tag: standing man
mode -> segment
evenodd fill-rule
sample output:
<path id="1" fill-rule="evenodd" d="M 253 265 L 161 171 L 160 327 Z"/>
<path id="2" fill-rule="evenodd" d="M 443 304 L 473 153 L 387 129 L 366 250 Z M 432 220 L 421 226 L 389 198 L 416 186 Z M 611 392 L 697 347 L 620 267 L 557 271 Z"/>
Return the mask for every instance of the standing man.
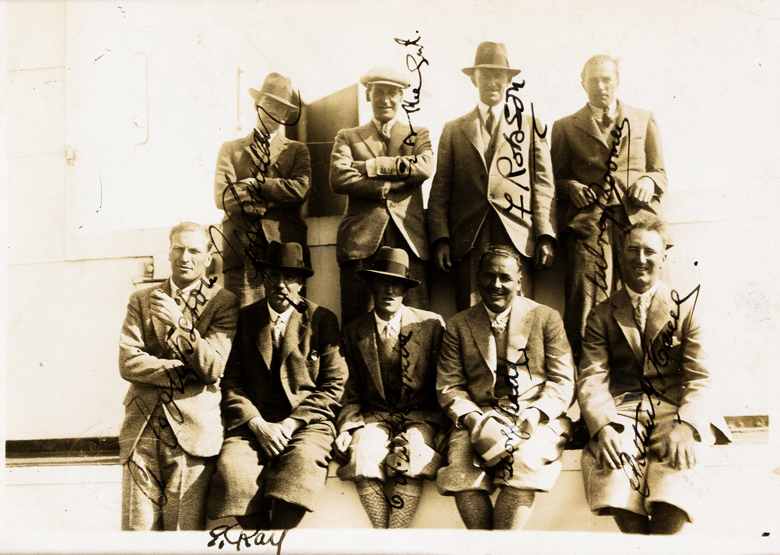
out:
<path id="1" fill-rule="evenodd" d="M 338 321 L 332 312 L 300 297 L 300 290 L 313 272 L 304 262 L 300 245 L 296 243 L 283 244 L 273 241 L 269 246 L 266 259 L 259 264 L 265 280 L 266 298 L 240 310 L 237 335 L 225 372 L 222 404 L 226 433 L 209 496 L 209 519 L 237 516 L 244 527 L 287 529 L 296 527 L 307 511 L 313 511 L 324 488 L 332 444 L 335 437 L 334 421 L 344 391 L 347 369 L 341 353 Z"/>
<path id="2" fill-rule="evenodd" d="M 257 114 L 257 126 L 247 137 L 224 143 L 219 151 L 214 182 L 214 199 L 217 207 L 225 212 L 222 223 L 222 255 L 225 288 L 236 294 L 242 307 L 257 301 L 264 296 L 262 278 L 256 264 L 264 260 L 269 241 L 297 242 L 303 246 L 305 261 L 309 260 L 307 246 L 307 227 L 301 215 L 301 208 L 308 195 L 311 179 L 310 153 L 304 144 L 288 139 L 278 130 L 298 108 L 292 103 L 293 95 L 290 80 L 276 73 L 271 73 L 266 78 L 260 91 L 250 88 Z"/>
<path id="3" fill-rule="evenodd" d="M 169 257 L 172 274 L 163 284 L 134 292 L 131 296 L 120 338 L 119 367 L 121 377 L 131 383 L 124 402 L 126 415 L 119 437 L 121 463 L 123 467 L 122 506 L 122 530 L 201 530 L 205 528 L 206 497 L 209 481 L 214 470 L 214 457 L 219 453 L 223 436 L 219 405 L 221 396 L 219 384 L 236 329 L 238 307 L 235 296 L 203 277 L 212 259 L 212 245 L 208 232 L 200 225 L 188 222 L 179 224 L 171 229 Z"/>
<path id="4" fill-rule="evenodd" d="M 543 269 L 551 266 L 554 260 L 556 213 L 553 199 L 555 194 L 549 150 L 541 123 L 522 113 L 522 101 L 513 94 L 511 106 L 503 101 L 511 79 L 521 71 L 509 67 L 505 46 L 501 43 L 483 42 L 477 48 L 474 66 L 463 69 L 479 92 L 478 106 L 466 115 L 445 124 L 439 143 L 437 165 L 429 201 L 429 228 L 436 266 L 445 271 L 455 270 L 456 298 L 457 311 L 462 311 L 479 301 L 476 273 L 481 253 L 490 244 L 513 246 L 521 255 L 524 296 L 531 298 L 534 291 L 534 268 Z"/>
<path id="5" fill-rule="evenodd" d="M 660 202 L 667 186 L 659 129 L 652 113 L 629 106 L 616 99 L 619 77 L 618 62 L 609 56 L 597 55 L 586 61 L 581 77 L 583 88 L 588 96 L 588 104 L 576 113 L 554 122 L 551 151 L 558 197 L 565 212 L 562 237 L 566 256 L 566 291 L 564 321 L 576 363 L 579 359 L 586 319 L 592 307 L 608 298 L 620 281 L 620 273 L 615 246 L 621 229 L 648 216 L 663 217 Z"/>
<path id="6" fill-rule="evenodd" d="M 722 443 L 730 442 L 730 433 L 711 396 L 712 381 L 703 348 L 702 330 L 694 311 L 698 291 L 686 297 L 677 293 L 658 278 L 666 259 L 665 229 L 662 221 L 655 219 L 632 225 L 625 236 L 620 257 L 625 286 L 591 311 L 585 333 L 581 366 L 577 385 L 579 406 L 592 439 L 582 453 L 582 471 L 589 508 L 596 514 L 611 514 L 623 533 L 675 534 L 691 521 L 702 505 L 705 486 L 699 472 L 708 447 L 719 437 Z"/>
<path id="7" fill-rule="evenodd" d="M 419 285 L 419 281 L 409 278 L 408 256 L 405 250 L 381 247 L 370 270 L 361 270 L 359 275 L 370 283 L 375 309 L 346 326 L 344 330 L 345 357 L 350 371 L 343 406 L 338 419 L 339 434 L 335 444 L 335 453 L 344 465 L 337 471 L 341 479 L 355 481 L 359 496 L 374 528 L 408 528 L 418 506 L 424 479 L 434 479 L 441 462 L 439 450 L 445 439 L 446 420 L 435 397 L 436 363 L 444 329 L 443 320 L 438 314 L 404 306 L 402 300 L 408 289 Z"/>
<path id="8" fill-rule="evenodd" d="M 571 403 L 574 392 L 574 372 L 570 351 L 560 316 L 556 311 L 520 296 L 522 278 L 519 254 L 510 247 L 490 245 L 481 256 L 477 276 L 481 302 L 454 316 L 447 324 L 438 365 L 437 388 L 439 402 L 456 427 L 450 437 L 447 466 L 440 469 L 437 479 L 439 493 L 454 496 L 461 518 L 468 529 L 522 529 L 530 516 L 536 491 L 550 491 L 562 468 L 560 460 L 572 424 L 565 414 Z M 493 507 L 490 497 L 497 486 L 503 488 Z"/>
<path id="9" fill-rule="evenodd" d="M 410 290 L 404 300 L 405 305 L 427 310 L 429 293 L 427 283 L 429 244 L 424 219 L 421 184 L 432 175 L 433 154 L 427 128 L 406 126 L 395 119 L 403 96 L 403 90 L 411 86 L 405 76 L 392 68 L 373 68 L 359 80 L 366 88 L 366 99 L 371 105 L 374 119 L 364 126 L 338 131 L 331 157 L 330 182 L 333 193 L 348 195 L 347 205 L 337 233 L 337 260 L 340 267 L 342 326 L 373 309 L 370 286 L 358 276 L 358 271 L 370 269 L 375 254 L 382 245 L 402 249 L 409 255 L 411 277 L 421 284 Z"/>

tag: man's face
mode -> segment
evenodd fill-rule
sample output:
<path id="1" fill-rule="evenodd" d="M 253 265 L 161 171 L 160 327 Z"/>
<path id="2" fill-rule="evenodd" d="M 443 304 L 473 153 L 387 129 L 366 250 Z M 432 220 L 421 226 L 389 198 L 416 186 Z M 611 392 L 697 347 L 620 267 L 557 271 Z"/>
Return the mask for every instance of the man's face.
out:
<path id="1" fill-rule="evenodd" d="M 371 288 L 374 301 L 374 309 L 379 317 L 386 321 L 390 320 L 400 309 L 402 305 L 402 300 L 408 289 L 405 281 L 401 279 L 388 276 L 377 276 L 375 275 L 372 280 Z"/>
<path id="2" fill-rule="evenodd" d="M 631 289 L 638 293 L 644 293 L 654 285 L 658 279 L 659 273 L 666 260 L 666 254 L 661 237 L 655 231 L 639 230 L 633 230 L 625 240 L 620 257 L 622 271 L 625 282 Z"/>
<path id="3" fill-rule="evenodd" d="M 169 251 L 169 259 L 171 263 L 172 277 L 176 286 L 182 289 L 193 283 L 204 275 L 211 262 L 212 256 L 208 249 L 209 239 L 205 234 L 197 231 L 184 231 L 173 236 Z"/>
<path id="4" fill-rule="evenodd" d="M 257 127 L 259 131 L 269 134 L 269 135 L 277 131 L 282 123 L 286 121 L 293 109 L 285 105 L 270 97 L 264 95 L 255 103 L 258 120 Z"/>
<path id="5" fill-rule="evenodd" d="M 504 92 L 511 81 L 509 73 L 503 70 L 492 68 L 477 68 L 474 72 L 472 79 L 473 82 L 478 89 L 481 102 L 489 106 L 497 106 L 503 99 Z"/>
<path id="6" fill-rule="evenodd" d="M 294 303 L 298 304 L 300 291 L 304 283 L 304 279 L 299 272 L 292 270 L 283 270 L 266 268 L 264 276 L 266 296 L 270 305 L 276 312 L 281 313 L 285 311 Z"/>
<path id="7" fill-rule="evenodd" d="M 481 298 L 488 309 L 496 313 L 502 312 L 510 306 L 520 291 L 522 278 L 520 267 L 514 258 L 495 255 L 491 255 L 484 258 L 478 270 L 477 279 L 478 288 Z"/>
<path id="8" fill-rule="evenodd" d="M 588 96 L 590 104 L 598 108 L 606 108 L 614 102 L 619 82 L 617 71 L 613 63 L 609 61 L 588 65 L 582 85 Z"/>
<path id="9" fill-rule="evenodd" d="M 371 105 L 374 118 L 376 118 L 379 122 L 384 123 L 388 122 L 394 118 L 402 100 L 402 92 L 401 88 L 395 86 L 384 84 L 371 84 L 367 89 L 367 98 Z"/>

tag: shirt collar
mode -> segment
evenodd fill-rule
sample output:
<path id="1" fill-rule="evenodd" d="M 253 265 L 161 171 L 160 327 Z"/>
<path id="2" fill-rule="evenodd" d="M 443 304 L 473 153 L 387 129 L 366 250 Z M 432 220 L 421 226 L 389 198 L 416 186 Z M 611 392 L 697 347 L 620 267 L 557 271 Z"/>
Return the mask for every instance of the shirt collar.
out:
<path id="1" fill-rule="evenodd" d="M 292 305 L 286 310 L 282 313 L 277 313 L 271 306 L 268 302 L 268 307 L 272 322 L 276 323 L 277 319 L 281 318 L 282 323 L 286 324 L 290 317 L 294 308 Z"/>
<path id="2" fill-rule="evenodd" d="M 372 118 L 372 120 L 377 130 L 377 131 L 381 132 L 381 130 L 384 124 L 376 119 L 377 118 Z M 387 122 L 388 129 L 391 131 L 397 120 L 397 116 Z"/>
<path id="3" fill-rule="evenodd" d="M 513 306 L 511 305 L 501 313 L 496 313 L 487 308 L 487 306 L 482 303 L 491 321 L 508 322 L 510 312 Z"/>
<path id="4" fill-rule="evenodd" d="M 189 295 L 200 283 L 202 279 L 196 279 L 193 283 L 181 290 L 176 285 L 171 277 L 169 277 L 169 283 L 171 291 L 171 297 L 175 299 L 175 298 L 181 294 L 185 294 Z"/>
<path id="5" fill-rule="evenodd" d="M 627 285 L 625 287 L 628 294 L 631 300 L 633 306 L 636 306 L 640 298 L 645 300 L 645 303 L 649 305 L 649 302 L 654 296 L 658 287 L 658 280 L 649 290 L 642 294 L 634 291 Z"/>
<path id="6" fill-rule="evenodd" d="M 402 310 L 399 310 L 388 322 L 380 318 L 376 312 L 377 311 L 373 311 L 374 316 L 378 331 L 381 333 L 388 325 L 396 334 L 400 333 L 401 322 L 401 318 Z"/>
<path id="7" fill-rule="evenodd" d="M 589 108 L 593 117 L 600 120 L 603 117 L 604 109 L 593 106 L 592 104 L 588 103 Z M 608 106 L 609 116 L 613 119 L 617 117 L 617 99 Z"/>
<path id="8" fill-rule="evenodd" d="M 483 123 L 487 121 L 487 116 L 488 110 L 494 111 L 493 112 L 496 122 L 498 122 L 500 117 L 503 106 L 503 102 L 491 107 L 485 104 L 481 101 L 478 102 L 478 107 L 480 114 L 483 119 Z"/>
<path id="9" fill-rule="evenodd" d="M 277 135 L 278 134 L 278 130 L 274 132 L 267 136 L 269 145 L 272 142 Z M 256 129 L 261 136 L 265 135 L 264 131 L 256 128 Z"/>

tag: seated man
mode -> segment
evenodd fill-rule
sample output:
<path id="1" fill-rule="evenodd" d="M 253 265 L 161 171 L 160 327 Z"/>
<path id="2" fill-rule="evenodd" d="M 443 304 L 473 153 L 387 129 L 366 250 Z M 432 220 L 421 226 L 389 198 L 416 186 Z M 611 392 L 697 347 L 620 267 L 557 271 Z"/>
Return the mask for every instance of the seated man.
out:
<path id="1" fill-rule="evenodd" d="M 592 512 L 611 514 L 623 533 L 675 534 L 692 518 L 702 501 L 703 483 L 697 472 L 706 448 L 715 442 L 716 434 L 723 434 L 722 440 L 728 443 L 730 434 L 721 416 L 717 416 L 709 396 L 712 382 L 703 356 L 701 330 L 694 312 L 696 296 L 682 297 L 657 278 L 666 258 L 665 226 L 656 218 L 629 226 L 623 242 L 620 261 L 626 286 L 595 307 L 588 316 L 578 383 L 578 400 L 592 440 L 582 454 L 582 467 L 587 499 Z"/>
<path id="2" fill-rule="evenodd" d="M 454 496 L 463 522 L 470 529 L 522 529 L 529 518 L 536 491 L 549 491 L 556 481 L 561 469 L 560 457 L 570 434 L 571 422 L 564 413 L 570 406 L 574 391 L 574 374 L 570 350 L 559 313 L 520 296 L 522 276 L 519 255 L 512 247 L 490 245 L 481 256 L 477 272 L 478 288 L 482 301 L 453 317 L 447 324 L 438 365 L 437 391 L 440 404 L 456 425 L 449 442 L 449 465 L 440 469 L 437 479 L 439 493 Z M 490 496 L 497 486 L 503 487 L 493 508 Z"/>
<path id="3" fill-rule="evenodd" d="M 299 291 L 313 271 L 304 264 L 299 243 L 280 243 L 270 242 L 266 257 L 262 263 L 267 297 L 240 310 L 236 340 L 225 370 L 222 405 L 226 433 L 209 496 L 209 519 L 236 516 L 244 527 L 287 529 L 296 527 L 307 511 L 313 511 L 324 488 L 331 448 L 335 435 L 334 419 L 344 390 L 348 370 L 341 354 L 338 321 L 332 312 L 302 298 Z"/>
<path id="4" fill-rule="evenodd" d="M 124 401 L 126 416 L 119 436 L 120 458 L 123 468 L 122 505 L 122 530 L 201 530 L 205 528 L 206 512 L 206 496 L 216 457 L 222 444 L 223 432 L 219 406 L 220 396 L 219 383 L 236 329 L 238 303 L 235 296 L 203 277 L 212 259 L 212 244 L 206 228 L 188 221 L 177 225 L 171 229 L 169 258 L 173 275 L 162 284 L 134 292 L 131 296 L 120 338 L 119 353 L 120 376 L 131 383 Z"/>
<path id="5" fill-rule="evenodd" d="M 360 498 L 374 528 L 408 528 L 417 508 L 424 479 L 433 479 L 442 461 L 438 451 L 445 438 L 443 431 L 446 421 L 438 405 L 435 388 L 436 362 L 444 328 L 442 319 L 438 314 L 404 306 L 402 302 L 407 290 L 420 282 L 409 278 L 409 258 L 404 250 L 383 246 L 378 252 L 370 270 L 360 270 L 359 275 L 370 283 L 375 308 L 344 328 L 345 356 L 349 370 L 344 403 L 338 419 L 339 434 L 335 446 L 336 459 L 345 464 L 337 471 L 341 479 L 355 481 Z"/>

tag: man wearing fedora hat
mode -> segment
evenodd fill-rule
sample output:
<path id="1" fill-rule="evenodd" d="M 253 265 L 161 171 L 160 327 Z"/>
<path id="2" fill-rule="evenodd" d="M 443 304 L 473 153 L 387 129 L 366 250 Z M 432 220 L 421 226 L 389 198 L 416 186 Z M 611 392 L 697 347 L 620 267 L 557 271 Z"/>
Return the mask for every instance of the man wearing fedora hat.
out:
<path id="1" fill-rule="evenodd" d="M 330 164 L 330 184 L 335 193 L 348 195 L 347 205 L 337 233 L 337 260 L 340 267 L 342 324 L 346 324 L 370 310 L 372 300 L 370 288 L 358 275 L 358 271 L 371 268 L 373 257 L 381 246 L 401 248 L 409 255 L 411 276 L 420 282 L 419 286 L 411 289 L 404 300 L 407 305 L 424 309 L 428 307 L 427 264 L 429 257 L 429 244 L 424 218 L 421 184 L 432 175 L 433 153 L 427 129 L 405 125 L 395 120 L 404 90 L 410 86 L 407 77 L 394 69 L 379 67 L 371 70 L 359 79 L 366 88 L 366 99 L 372 106 L 373 120 L 360 127 L 340 130 L 336 136 Z"/>
<path id="2" fill-rule="evenodd" d="M 502 43 L 482 42 L 477 49 L 474 66 L 462 69 L 479 91 L 479 105 L 466 115 L 445 124 L 439 141 L 437 163 L 428 206 L 429 230 L 435 264 L 441 270 L 455 272 L 457 310 L 461 311 L 479 301 L 476 283 L 476 272 L 481 251 L 489 244 L 511 245 L 520 252 L 523 272 L 523 294 L 528 297 L 533 297 L 534 268 L 543 269 L 552 265 L 554 257 L 556 214 L 553 198 L 555 193 L 548 145 L 542 133 L 543 125 L 525 114 L 508 117 L 504 115 L 504 94 L 512 79 L 520 70 L 510 68 L 505 47 Z"/>
<path id="3" fill-rule="evenodd" d="M 659 129 L 652 112 L 631 107 L 615 98 L 619 82 L 618 60 L 605 55 L 597 55 L 587 61 L 581 74 L 581 83 L 589 102 L 577 112 L 555 122 L 552 130 L 551 149 L 555 178 L 562 210 L 561 241 L 566 254 L 566 286 L 564 321 L 575 359 L 578 364 L 587 319 L 592 308 L 609 297 L 620 283 L 621 275 L 617 252 L 622 229 L 642 220 L 654 217 L 664 220 L 660 202 L 667 186 Z"/>
<path id="4" fill-rule="evenodd" d="M 335 458 L 344 464 L 338 471 L 340 479 L 354 481 L 362 503 L 374 528 L 407 528 L 416 511 L 422 490 L 423 479 L 434 479 L 441 462 L 440 447 L 444 443 L 447 420 L 439 408 L 435 393 L 436 361 L 444 328 L 442 317 L 437 314 L 403 305 L 402 300 L 408 289 L 419 285 L 419 281 L 410 278 L 408 254 L 403 250 L 384 246 L 378 252 L 370 269 L 359 270 L 359 275 L 370 284 L 375 308 L 346 326 L 343 333 L 346 359 L 349 371 L 343 406 L 338 418 L 338 434 L 334 448 Z"/>
<path id="5" fill-rule="evenodd" d="M 307 244 L 307 227 L 301 215 L 301 206 L 307 199 L 311 178 L 310 153 L 304 144 L 285 137 L 279 130 L 298 109 L 289 78 L 271 72 L 266 78 L 260 90 L 250 89 L 257 115 L 257 127 L 246 137 L 224 143 L 219 151 L 214 179 L 214 199 L 217 207 L 225 212 L 222 222 L 222 242 L 221 249 L 225 288 L 238 295 L 242 307 L 252 303 L 263 297 L 263 281 L 255 265 L 264 259 L 266 250 L 270 241 L 295 242 L 302 244 L 305 260 L 309 260 Z"/>
<path id="6" fill-rule="evenodd" d="M 550 491 L 560 472 L 563 447 L 570 436 L 571 423 L 565 413 L 571 404 L 574 391 L 574 372 L 570 351 L 560 316 L 555 310 L 525 298 L 520 294 L 522 277 L 519 255 L 512 247 L 490 245 L 481 256 L 477 276 L 481 302 L 456 315 L 447 323 L 438 364 L 437 391 L 440 405 L 456 426 L 449 439 L 448 465 L 438 470 L 437 483 L 440 494 L 454 496 L 463 522 L 470 529 L 521 529 L 529 519 L 536 491 Z M 490 497 L 497 486 L 503 488 L 493 507 Z"/>
<path id="7" fill-rule="evenodd" d="M 266 258 L 259 263 L 265 282 L 266 298 L 240 310 L 236 338 L 222 380 L 222 409 L 226 432 L 210 491 L 209 519 L 234 516 L 247 527 L 286 529 L 296 527 L 307 511 L 313 511 L 324 487 L 335 430 L 333 423 L 344 391 L 347 369 L 340 348 L 338 321 L 332 312 L 300 297 L 300 290 L 313 271 L 303 260 L 302 247 L 296 243 L 273 242 L 269 245 Z"/>

